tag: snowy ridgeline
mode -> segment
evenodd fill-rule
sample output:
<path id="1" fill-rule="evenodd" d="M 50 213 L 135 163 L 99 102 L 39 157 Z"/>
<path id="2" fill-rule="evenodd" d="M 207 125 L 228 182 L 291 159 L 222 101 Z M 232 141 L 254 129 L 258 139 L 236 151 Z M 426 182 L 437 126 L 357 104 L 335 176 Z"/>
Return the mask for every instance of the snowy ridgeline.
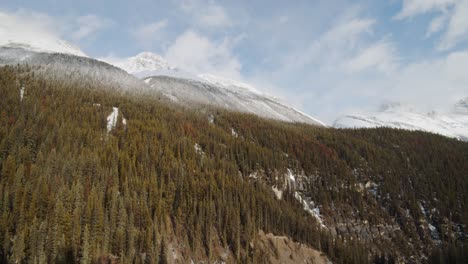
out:
<path id="1" fill-rule="evenodd" d="M 35 73 L 45 76 L 50 79 L 82 84 L 98 85 L 105 89 L 129 92 L 133 95 L 147 95 L 190 107 L 195 107 L 209 105 L 239 112 L 250 113 L 261 117 L 289 122 L 299 122 L 312 124 L 320 126 L 325 126 L 321 122 L 279 101 L 275 98 L 267 96 L 258 92 L 250 85 L 207 74 L 193 77 L 169 65 L 157 55 L 145 53 L 141 54 L 123 66 L 114 62 L 113 64 L 128 70 L 128 72 L 104 62 L 91 58 L 84 57 L 84 55 L 67 48 L 52 50 L 36 49 L 27 45 L 12 45 L 0 46 L 0 65 L 20 65 L 41 66 L 33 68 Z M 144 80 L 139 79 L 140 75 L 136 73 L 148 69 L 164 70 Z M 172 77 L 163 77 L 169 72 L 177 73 Z"/>
<path id="2" fill-rule="evenodd" d="M 120 69 L 103 62 L 90 58 L 61 53 L 53 53 L 37 52 L 22 48 L 4 47 L 0 47 L 0 66 L 7 65 L 18 65 L 41 66 L 32 68 L 33 71 L 40 76 L 45 75 L 48 79 L 55 80 L 61 80 L 73 83 L 90 84 L 97 85 L 114 90 L 131 91 L 135 93 L 149 91 L 149 87 L 143 82 L 135 77 Z"/>
<path id="3" fill-rule="evenodd" d="M 119 108 L 115 107 L 113 107 L 113 111 L 112 112 L 107 118 L 107 131 L 109 132 L 114 128 L 116 127 L 118 120 L 119 112 Z M 122 124 L 125 126 L 127 123 L 126 119 L 123 116 L 122 118 Z"/>
<path id="4" fill-rule="evenodd" d="M 265 118 L 279 120 L 289 122 L 299 122 L 311 124 L 324 127 L 323 123 L 291 107 L 265 95 L 259 94 L 247 89 L 236 87 L 224 87 L 219 84 L 187 79 L 162 76 L 156 76 L 150 77 L 144 80 L 155 92 L 159 92 L 167 97 L 174 103 L 180 104 L 189 107 L 193 107 L 209 105 L 226 109 L 233 111 L 253 114 Z"/>
<path id="5" fill-rule="evenodd" d="M 452 111 L 444 113 L 437 113 L 433 111 L 428 113 L 417 112 L 410 107 L 399 104 L 389 106 L 387 105 L 380 111 L 372 113 L 356 114 L 350 114 L 342 116 L 335 121 L 333 126 L 337 128 L 358 128 L 389 127 L 410 130 L 420 130 L 434 133 L 463 140 L 468 140 L 468 99 L 464 98 L 454 105 Z"/>

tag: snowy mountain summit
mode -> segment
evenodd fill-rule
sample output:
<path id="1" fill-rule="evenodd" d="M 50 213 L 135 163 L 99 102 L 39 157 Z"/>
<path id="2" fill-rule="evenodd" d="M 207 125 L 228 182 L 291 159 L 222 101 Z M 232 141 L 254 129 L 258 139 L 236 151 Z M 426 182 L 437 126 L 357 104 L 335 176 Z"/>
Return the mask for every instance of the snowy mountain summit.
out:
<path id="1" fill-rule="evenodd" d="M 422 113 L 415 110 L 410 106 L 398 103 L 384 104 L 376 113 L 351 114 L 342 116 L 335 120 L 333 126 L 337 128 L 357 128 L 388 127 L 412 130 L 420 130 L 440 134 L 449 137 L 457 138 L 463 140 L 468 140 L 468 97 L 459 101 L 454 105 L 452 110 L 446 113 L 440 113 L 433 111 L 426 113 Z"/>
<path id="2" fill-rule="evenodd" d="M 131 57 L 123 60 L 115 59 L 102 59 L 102 60 L 114 65 L 138 77 L 139 78 L 143 78 L 156 75 L 175 73 L 179 71 L 176 67 L 172 67 L 165 59 L 158 55 L 150 52 L 143 52 Z"/>

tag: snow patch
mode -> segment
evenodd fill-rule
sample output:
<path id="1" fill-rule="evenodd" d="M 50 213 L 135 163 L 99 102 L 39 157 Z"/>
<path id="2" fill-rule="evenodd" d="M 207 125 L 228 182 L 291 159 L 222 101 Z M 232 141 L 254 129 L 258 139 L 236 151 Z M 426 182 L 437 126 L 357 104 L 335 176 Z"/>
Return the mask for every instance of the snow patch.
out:
<path id="1" fill-rule="evenodd" d="M 294 175 L 290 169 L 287 169 L 288 174 L 289 178 L 289 180 L 295 182 L 296 180 Z"/>
<path id="2" fill-rule="evenodd" d="M 421 203 L 419 203 L 420 209 L 422 214 L 427 218 L 427 213 L 425 209 Z"/>
<path id="3" fill-rule="evenodd" d="M 113 107 L 113 111 L 112 112 L 107 118 L 107 131 L 109 132 L 114 128 L 116 127 L 119 113 L 119 108 L 115 107 Z M 122 117 L 122 124 L 125 125 L 127 124 L 126 118 Z"/>
<path id="4" fill-rule="evenodd" d="M 273 187 L 272 188 L 272 189 L 275 195 L 278 200 L 281 200 L 283 195 L 283 191 L 279 189 L 275 186 Z"/>
<path id="5" fill-rule="evenodd" d="M 209 114 L 208 117 L 208 122 L 212 124 L 214 123 L 214 116 L 211 114 Z"/>
<path id="6" fill-rule="evenodd" d="M 318 206 L 315 206 L 315 203 L 312 201 L 308 202 L 296 191 L 294 194 L 295 199 L 299 201 L 303 206 L 303 209 L 313 217 L 315 218 L 322 228 L 327 229 L 326 225 L 325 225 L 320 213 L 320 210 Z"/>
<path id="7" fill-rule="evenodd" d="M 286 180 L 290 189 L 295 189 L 296 187 L 296 178 L 291 170 L 288 167 L 287 172 L 285 176 L 286 176 L 285 182 Z"/>
<path id="8" fill-rule="evenodd" d="M 231 134 L 233 137 L 238 138 L 238 134 L 232 127 L 231 129 Z"/>
<path id="9" fill-rule="evenodd" d="M 430 224 L 428 224 L 428 228 L 429 228 L 431 234 L 431 238 L 432 238 L 436 245 L 441 245 L 442 242 L 441 242 L 440 238 L 439 233 L 436 227 Z"/>
<path id="10" fill-rule="evenodd" d="M 22 103 L 24 96 L 25 88 L 23 85 L 20 89 L 20 100 Z"/>
<path id="11" fill-rule="evenodd" d="M 256 172 L 254 172 L 250 174 L 249 177 L 250 178 L 252 178 L 257 179 L 258 177 L 258 173 Z"/>
<path id="12" fill-rule="evenodd" d="M 201 146 L 197 143 L 195 143 L 194 146 L 195 152 L 200 155 L 204 156 L 205 154 Z"/>

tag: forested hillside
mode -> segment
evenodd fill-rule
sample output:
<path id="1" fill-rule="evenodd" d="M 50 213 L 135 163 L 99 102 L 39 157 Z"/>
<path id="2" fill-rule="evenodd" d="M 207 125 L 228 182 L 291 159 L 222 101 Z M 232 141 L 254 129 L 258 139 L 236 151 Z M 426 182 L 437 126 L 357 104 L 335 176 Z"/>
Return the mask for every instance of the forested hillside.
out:
<path id="1" fill-rule="evenodd" d="M 114 259 L 120 263 L 186 263 L 191 261 L 257 263 L 265 261 L 264 252 L 257 242 L 260 230 L 289 238 L 324 252 L 335 263 L 391 263 L 397 260 L 416 263 L 462 263 L 467 259 L 468 189 L 468 143 L 432 134 L 391 129 L 338 130 L 267 120 L 249 115 L 224 111 L 206 107 L 193 112 L 149 98 L 124 95 L 108 87 L 68 83 L 64 80 L 52 80 L 25 67 L 2 67 L 0 71 L 0 228 L 0 263 L 93 263 Z"/>

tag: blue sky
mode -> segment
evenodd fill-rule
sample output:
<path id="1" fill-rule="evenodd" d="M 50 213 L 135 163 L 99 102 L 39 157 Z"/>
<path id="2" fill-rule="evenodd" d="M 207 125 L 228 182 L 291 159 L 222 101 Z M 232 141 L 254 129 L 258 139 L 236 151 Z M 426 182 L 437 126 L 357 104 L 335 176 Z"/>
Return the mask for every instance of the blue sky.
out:
<path id="1" fill-rule="evenodd" d="M 367 0 L 357 1 L 335 0 L 313 1 L 217 1 L 183 0 L 151 1 L 147 0 L 119 1 L 82 0 L 78 1 L 54 0 L 10 0 L 0 2 L 0 33 L 13 29 L 6 28 L 9 19 L 34 26 L 39 38 L 43 32 L 72 42 L 92 58 L 125 58 L 143 51 L 152 51 L 165 57 L 170 63 L 192 71 L 212 73 L 254 84 L 259 90 L 282 98 L 309 114 L 330 123 L 342 113 L 376 110 L 382 102 L 397 101 L 410 104 L 421 110 L 436 109 L 442 111 L 459 99 L 468 95 L 468 0 L 393 0 L 385 1 Z"/>

